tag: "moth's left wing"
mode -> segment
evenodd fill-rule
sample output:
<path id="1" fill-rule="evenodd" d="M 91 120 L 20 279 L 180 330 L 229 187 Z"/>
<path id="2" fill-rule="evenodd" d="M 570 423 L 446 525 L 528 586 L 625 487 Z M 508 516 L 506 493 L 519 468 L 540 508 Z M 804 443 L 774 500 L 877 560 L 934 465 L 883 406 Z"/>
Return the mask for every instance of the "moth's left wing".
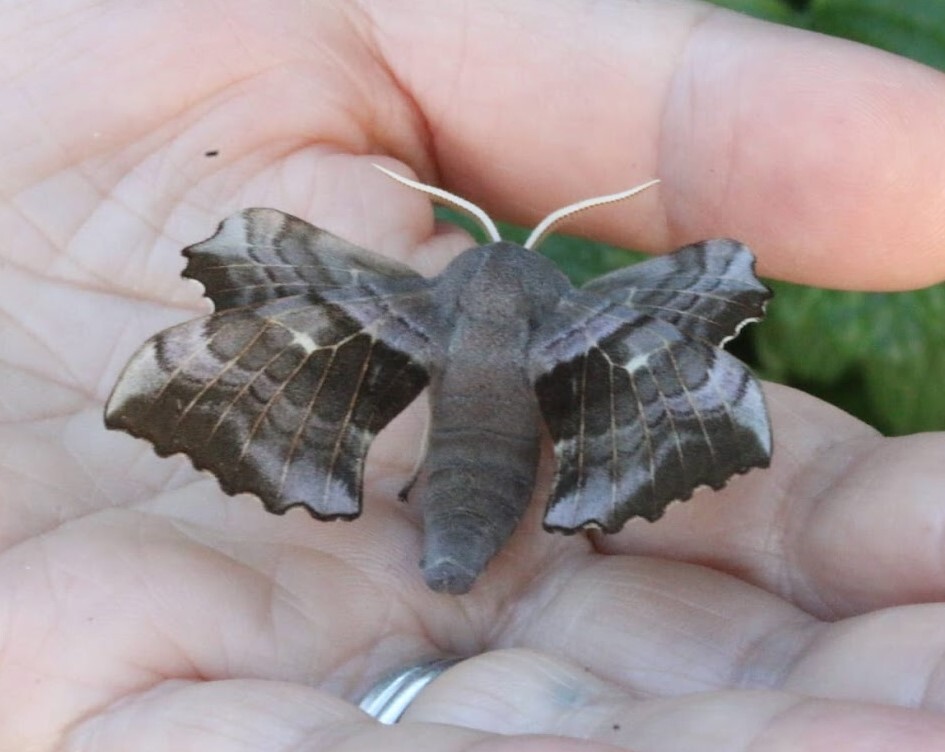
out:
<path id="1" fill-rule="evenodd" d="M 706 292 L 697 280 L 697 291 L 676 301 L 643 277 L 633 301 L 644 301 L 639 310 L 623 304 L 620 287 L 575 290 L 563 298 L 551 320 L 536 333 L 528 364 L 543 415 L 555 445 L 557 470 L 545 518 L 546 528 L 567 532 L 593 526 L 615 533 L 630 516 L 658 519 L 671 501 L 688 499 L 698 486 L 722 487 L 733 474 L 768 465 L 771 451 L 770 427 L 760 386 L 746 366 L 712 342 L 734 333 L 741 321 L 730 315 L 718 287 Z M 760 307 L 747 312 L 741 302 L 732 307 L 760 317 Z M 723 323 L 710 325 L 712 314 Z"/>
<path id="2" fill-rule="evenodd" d="M 405 266 L 372 254 L 286 214 L 253 208 L 227 219 L 212 238 L 188 249 L 187 275 L 202 281 L 218 312 L 168 329 L 147 341 L 125 368 L 106 406 L 106 425 L 150 440 L 161 457 L 183 451 L 197 468 L 213 471 L 225 493 L 255 492 L 270 511 L 281 513 L 299 504 L 321 519 L 352 518 L 360 512 L 363 465 L 367 450 L 376 433 L 412 401 L 426 385 L 437 358 L 430 282 Z"/>

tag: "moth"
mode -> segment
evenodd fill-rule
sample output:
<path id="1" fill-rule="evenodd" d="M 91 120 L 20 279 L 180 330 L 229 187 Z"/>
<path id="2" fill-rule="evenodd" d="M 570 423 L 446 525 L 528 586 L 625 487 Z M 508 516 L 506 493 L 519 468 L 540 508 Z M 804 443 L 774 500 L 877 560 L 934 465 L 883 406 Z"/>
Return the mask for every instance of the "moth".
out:
<path id="1" fill-rule="evenodd" d="M 183 451 L 197 468 L 212 471 L 225 493 L 253 492 L 275 514 L 300 505 L 320 520 L 353 519 L 360 514 L 365 457 L 373 437 L 428 387 L 430 410 L 426 454 L 401 498 L 418 496 L 424 523 L 423 574 L 434 591 L 465 594 L 520 521 L 535 486 L 542 422 L 553 440 L 556 470 L 544 518 L 545 529 L 569 534 L 588 527 L 616 533 L 631 516 L 656 521 L 671 501 L 688 499 L 698 486 L 722 487 L 732 475 L 770 464 L 771 433 L 762 391 L 748 368 L 721 348 L 745 323 L 760 319 L 771 291 L 755 277 L 753 253 L 736 240 L 710 239 L 608 274 L 578 288 L 533 248 L 556 222 L 581 210 L 626 198 L 653 184 L 567 206 L 544 219 L 523 246 L 503 241 L 487 214 L 463 199 L 383 170 L 391 176 L 477 219 L 492 241 L 462 252 L 438 277 L 426 278 L 404 265 L 361 248 L 297 218 L 272 209 L 250 208 L 225 219 L 211 238 L 183 250 L 187 263 L 182 276 L 201 282 L 216 312 L 153 335 L 128 362 L 106 406 L 105 423 L 150 441 L 161 457 Z"/>

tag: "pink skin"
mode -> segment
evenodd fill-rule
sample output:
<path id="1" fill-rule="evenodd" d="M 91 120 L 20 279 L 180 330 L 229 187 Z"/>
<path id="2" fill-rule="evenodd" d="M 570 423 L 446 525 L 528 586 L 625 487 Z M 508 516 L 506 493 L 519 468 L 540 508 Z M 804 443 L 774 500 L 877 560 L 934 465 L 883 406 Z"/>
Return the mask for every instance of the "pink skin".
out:
<path id="1" fill-rule="evenodd" d="M 945 750 L 945 556 L 945 438 L 937 433 L 889 440 L 826 404 L 784 387 L 768 389 L 776 445 L 774 465 L 672 508 L 659 524 L 634 523 L 612 538 L 551 536 L 540 531 L 541 500 L 471 594 L 460 599 L 429 593 L 418 572 L 418 510 L 394 501 L 414 462 L 423 411 L 411 410 L 379 439 L 371 456 L 364 516 L 356 523 L 317 524 L 299 510 L 275 518 L 250 497 L 228 498 L 183 459 L 159 460 L 145 443 L 102 429 L 101 406 L 125 359 L 150 333 L 206 309 L 195 286 L 179 280 L 179 248 L 210 235 L 221 217 L 244 206 L 274 206 L 324 226 L 346 238 L 432 273 L 467 243 L 460 231 L 433 227 L 427 200 L 370 168 L 373 160 L 462 194 L 499 217 L 530 224 L 557 206 L 659 177 L 663 183 L 626 205 L 583 214 L 572 227 L 597 237 L 656 250 L 723 233 L 753 245 L 767 275 L 830 286 L 888 290 L 926 285 L 945 277 L 944 76 L 876 50 L 757 22 L 690 2 L 491 1 L 140 3 L 36 0 L 0 10 L 0 182 L 0 594 L 0 750 L 15 750 L 407 750 L 531 752 L 609 750 Z M 390 668 L 441 651 L 474 655 L 427 688 L 400 727 L 380 727 L 351 703 Z"/>

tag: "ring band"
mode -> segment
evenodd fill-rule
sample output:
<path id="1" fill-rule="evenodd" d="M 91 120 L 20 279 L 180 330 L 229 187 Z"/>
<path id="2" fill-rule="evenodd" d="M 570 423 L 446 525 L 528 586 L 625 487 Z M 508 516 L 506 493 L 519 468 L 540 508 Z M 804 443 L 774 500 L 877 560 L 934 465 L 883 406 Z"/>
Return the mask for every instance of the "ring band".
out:
<path id="1" fill-rule="evenodd" d="M 397 723 L 408 707 L 424 687 L 446 670 L 463 659 L 456 657 L 446 657 L 426 661 L 400 669 L 385 676 L 367 692 L 360 702 L 358 707 L 380 722 L 388 725 Z"/>

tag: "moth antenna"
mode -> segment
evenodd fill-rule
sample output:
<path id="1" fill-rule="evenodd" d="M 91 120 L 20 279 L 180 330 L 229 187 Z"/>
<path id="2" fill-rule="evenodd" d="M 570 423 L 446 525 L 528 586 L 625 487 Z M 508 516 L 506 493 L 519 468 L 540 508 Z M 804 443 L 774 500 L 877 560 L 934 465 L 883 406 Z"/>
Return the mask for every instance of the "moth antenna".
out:
<path id="1" fill-rule="evenodd" d="M 578 213 L 595 207 L 624 200 L 633 196 L 659 183 L 660 179 L 655 179 L 625 191 L 598 197 L 583 200 L 564 207 L 550 214 L 535 227 L 523 245 L 525 248 L 532 249 L 538 245 L 557 223 Z"/>
<path id="2" fill-rule="evenodd" d="M 469 217 L 478 223 L 492 242 L 497 242 L 502 239 L 496 226 L 489 216 L 480 208 L 474 204 L 442 189 L 427 185 L 404 177 L 376 163 L 371 163 L 374 167 L 395 180 L 409 187 L 431 196 L 434 202 L 447 206 Z"/>

